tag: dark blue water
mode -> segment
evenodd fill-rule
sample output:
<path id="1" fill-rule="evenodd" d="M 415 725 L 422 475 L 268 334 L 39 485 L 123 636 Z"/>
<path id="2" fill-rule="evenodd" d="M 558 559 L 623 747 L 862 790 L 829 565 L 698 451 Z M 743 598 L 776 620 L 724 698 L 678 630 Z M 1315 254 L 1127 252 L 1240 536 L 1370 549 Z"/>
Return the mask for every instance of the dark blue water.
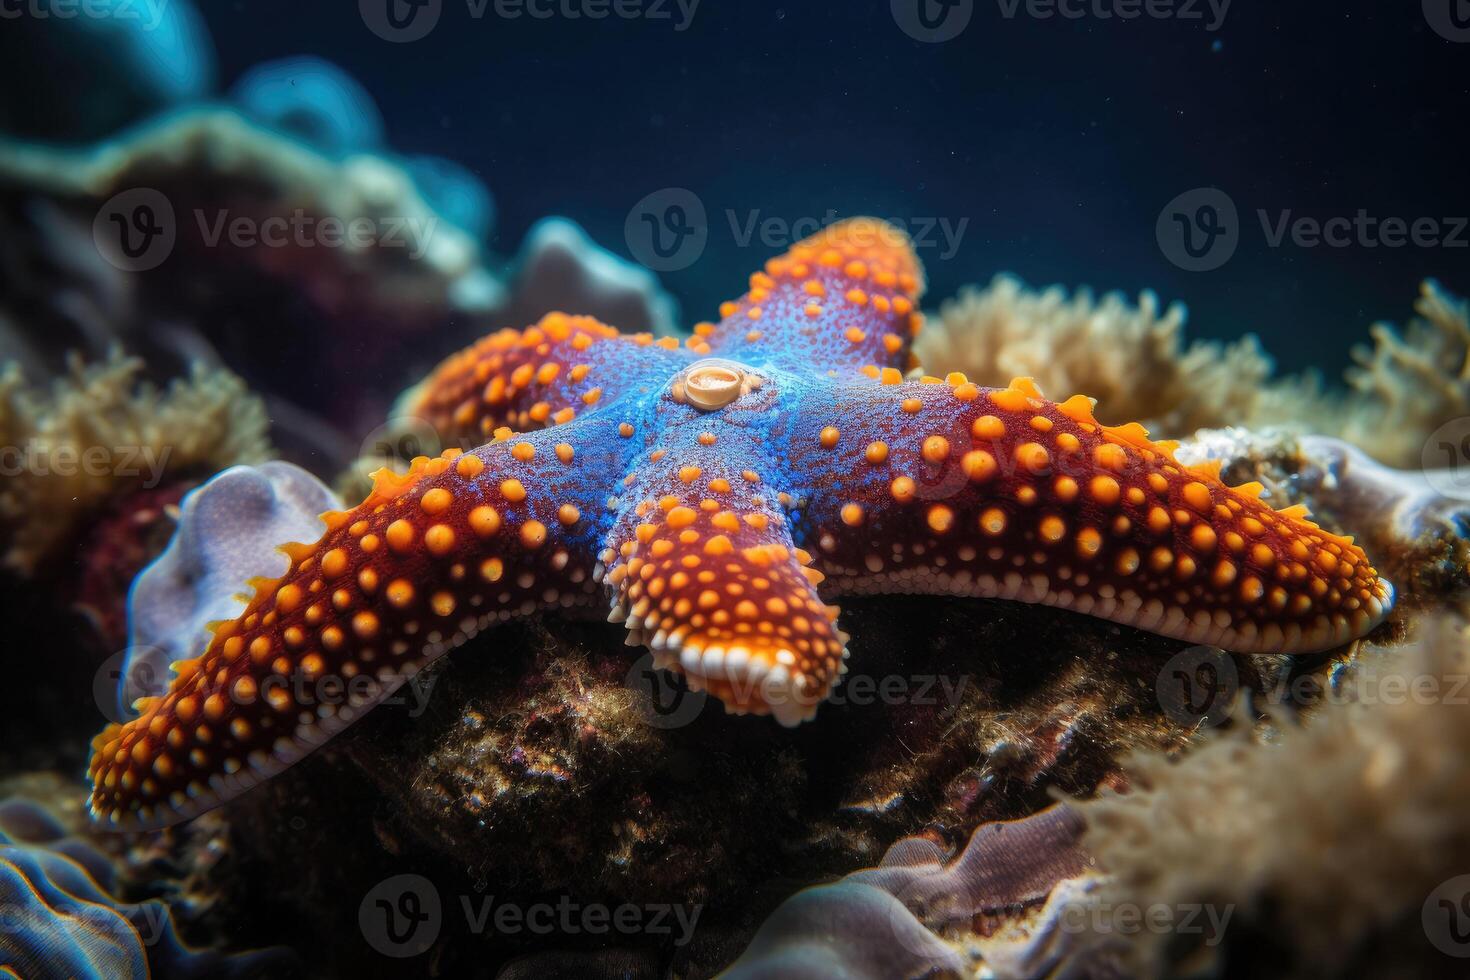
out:
<path id="1" fill-rule="evenodd" d="M 1470 187 L 1465 178 L 1465 122 L 1470 104 L 1470 40 L 1452 40 L 1465 0 L 1337 3 L 1181 0 L 1145 8 L 1140 0 L 1068 0 L 1068 17 L 1035 0 L 952 0 L 972 8 L 964 31 L 945 43 L 924 43 L 903 32 L 889 2 L 763 2 L 624 0 L 639 16 L 590 18 L 607 0 L 536 0 L 537 18 L 519 1 L 445 0 L 434 30 L 413 43 L 387 43 L 368 29 L 357 4 L 254 0 L 201 5 L 219 55 L 221 90 L 257 62 L 305 52 L 337 62 L 360 80 L 380 104 L 394 150 L 455 158 L 480 175 L 498 200 L 497 250 L 509 253 L 536 219 L 558 213 L 581 221 L 602 244 L 628 255 L 623 225 L 636 201 L 664 187 L 688 187 L 706 206 L 711 238 L 700 262 L 662 276 L 690 319 L 706 317 L 774 247 L 743 241 L 753 222 L 814 222 L 862 212 L 935 224 L 932 246 L 920 250 L 931 274 L 930 302 L 1005 269 L 1031 282 L 1156 291 L 1190 305 L 1192 335 L 1223 338 L 1256 331 L 1287 370 L 1317 365 L 1334 377 L 1373 319 L 1406 319 L 1419 279 L 1433 275 L 1461 293 L 1470 288 Z M 1169 260 L 1155 234 L 1160 213 L 1177 194 L 1206 186 L 1221 189 L 1236 208 L 1236 252 L 1211 272 L 1192 272 Z M 1292 221 L 1357 221 L 1335 244 L 1311 244 L 1310 226 L 1293 242 Z M 1387 245 L 1378 229 L 1386 218 L 1420 223 L 1420 240 Z M 1196 226 L 1199 237 L 1224 223 Z"/>

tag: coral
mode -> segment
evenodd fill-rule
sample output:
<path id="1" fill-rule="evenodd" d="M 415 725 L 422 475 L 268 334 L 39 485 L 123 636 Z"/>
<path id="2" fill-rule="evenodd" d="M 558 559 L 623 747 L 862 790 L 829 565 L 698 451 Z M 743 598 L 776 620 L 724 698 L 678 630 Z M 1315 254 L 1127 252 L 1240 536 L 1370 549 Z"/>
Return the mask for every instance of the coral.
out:
<path id="1" fill-rule="evenodd" d="M 1185 462 L 1221 461 L 1225 472 L 1235 479 L 1258 481 L 1266 487 L 1266 497 L 1282 503 L 1310 503 L 1311 509 L 1332 525 L 1358 529 L 1366 548 L 1378 557 L 1379 568 L 1401 587 L 1401 593 L 1418 601 L 1449 597 L 1470 584 L 1470 502 L 1443 494 L 1441 488 L 1454 485 L 1452 474 L 1430 471 L 1392 469 L 1369 457 L 1366 452 L 1340 439 L 1324 436 L 1297 436 L 1281 429 L 1258 432 L 1235 428 L 1220 430 L 1202 430 L 1182 444 L 1176 455 Z"/>
<path id="2" fill-rule="evenodd" d="M 0 934 L 0 970 L 21 977 L 120 978 L 157 978 L 161 980 L 213 977 L 239 977 L 278 974 L 290 965 L 289 955 L 280 950 L 232 954 L 190 948 L 179 940 L 171 910 L 158 900 L 127 904 L 114 897 L 115 880 L 112 862 L 89 842 L 66 835 L 63 827 L 39 802 L 23 797 L 6 797 L 0 804 L 0 902 L 6 915 Z"/>
<path id="3" fill-rule="evenodd" d="M 229 93 L 231 100 L 254 120 L 286 136 L 295 138 L 330 158 L 341 160 L 354 154 L 383 153 L 384 123 L 372 96 L 344 70 L 320 58 L 302 55 L 254 66 L 238 80 Z M 494 222 L 494 204 L 488 191 L 473 174 L 451 161 L 429 156 L 412 156 L 393 161 L 410 173 L 415 188 L 431 209 L 480 242 L 488 236 Z"/>
<path id="4" fill-rule="evenodd" d="M 259 461 L 269 454 L 264 408 L 232 374 L 197 367 L 188 380 L 176 380 L 164 391 L 140 379 L 143 362 L 115 351 L 106 362 L 89 365 L 73 357 L 68 375 L 56 381 L 49 392 L 26 389 L 13 368 L 0 375 L 0 424 L 7 470 L 0 492 L 0 538 L 5 564 L 26 574 L 57 553 L 103 504 L 140 489 L 149 490 L 171 481 L 199 478 L 234 463 Z"/>
<path id="5" fill-rule="evenodd" d="M 494 228 L 496 213 L 495 202 L 486 186 L 475 174 L 451 160 L 425 155 L 413 155 L 401 159 L 401 163 L 410 174 L 418 191 L 433 209 L 478 241 L 486 241 Z"/>
<path id="6" fill-rule="evenodd" d="M 1184 309 L 1177 303 L 1161 314 L 1156 296 L 1145 291 L 1136 307 L 1114 292 L 1095 302 L 1085 289 L 1069 297 L 1059 286 L 1034 294 L 1013 277 L 999 275 L 985 291 L 968 290 L 943 306 L 939 321 L 916 341 L 915 352 L 929 372 L 963 371 L 983 383 L 998 383 L 1016 375 L 1033 376 L 1043 387 L 1094 392 L 1107 416 L 1140 419 L 1170 435 L 1186 436 L 1198 429 L 1234 425 L 1257 430 L 1274 427 L 1339 436 L 1361 447 L 1381 462 L 1400 467 L 1421 465 L 1426 438 L 1442 424 L 1470 415 L 1470 309 L 1436 283 L 1425 281 L 1415 307 L 1419 315 L 1402 334 L 1383 322 L 1372 326 L 1373 346 L 1352 351 L 1359 365 L 1346 373 L 1351 394 L 1323 390 L 1313 376 L 1274 378 L 1270 359 L 1251 335 L 1231 345 L 1197 341 L 1186 349 L 1183 342 Z"/>
<path id="7" fill-rule="evenodd" d="M 362 154 L 337 161 L 219 106 L 168 114 L 97 148 L 74 151 L 15 143 L 0 145 L 0 184 L 12 184 L 82 208 L 95 216 L 98 205 L 125 189 L 142 186 L 158 190 L 176 214 L 178 239 L 168 264 L 174 279 L 190 253 L 200 258 L 190 271 L 221 276 L 229 263 L 207 258 L 212 251 L 246 260 L 268 276 L 286 279 L 337 316 L 352 310 L 420 322 L 446 308 L 462 314 L 492 310 L 500 297 L 499 286 L 483 267 L 479 246 L 462 231 L 440 220 L 414 189 L 412 178 L 391 160 Z M 344 234 L 339 248 L 319 244 L 314 248 L 231 247 L 226 239 L 213 244 L 193 219 L 196 212 L 211 216 L 226 208 L 232 221 L 291 217 L 299 211 L 307 228 L 330 219 L 346 225 L 358 220 L 370 223 L 376 233 L 366 244 Z"/>
<path id="8" fill-rule="evenodd" d="M 1260 975 L 1330 975 L 1353 962 L 1373 976 L 1363 957 L 1375 949 L 1375 937 L 1388 936 L 1395 962 L 1434 956 L 1419 925 L 1420 908 L 1440 883 L 1470 867 L 1470 839 L 1462 808 L 1470 792 L 1470 713 L 1466 709 L 1467 634 L 1442 622 L 1426 624 L 1421 640 L 1395 652 L 1367 650 L 1342 685 L 1345 696 L 1328 700 L 1299 724 L 1287 715 L 1273 718 L 1269 738 L 1257 741 L 1248 723 L 1207 739 L 1180 758 L 1143 754 L 1129 760 L 1133 791 L 1078 804 L 1088 824 L 1084 842 L 1108 876 L 1093 899 L 1104 910 L 1160 904 L 1176 909 L 1198 904 L 1234 914 L 1224 955 Z M 1106 941 L 1120 945 L 1131 972 L 1148 975 L 1172 972 L 1190 957 L 1218 953 L 1173 930 L 1111 931 Z M 1406 922 L 1409 941 L 1397 946 L 1396 925 Z M 1256 953 L 1252 946 L 1271 936 L 1285 938 Z"/>
<path id="9" fill-rule="evenodd" d="M 1230 345 L 1198 341 L 1184 347 L 1185 309 L 1177 302 L 1161 313 L 1156 295 L 1145 291 L 1133 307 L 1120 293 L 1109 293 L 1097 302 L 1086 289 L 1069 296 L 1058 286 L 1039 293 L 1028 291 L 1017 278 L 1001 275 L 984 290 L 967 290 L 942 306 L 940 316 L 916 341 L 915 352 L 927 371 L 936 375 L 960 370 L 981 384 L 1001 384 L 1016 376 L 1033 377 L 1044 390 L 1086 391 L 1095 397 L 1106 419 L 1135 419 L 1170 436 L 1187 435 L 1204 426 L 1269 424 L 1316 415 L 1320 397 L 1308 381 L 1271 381 L 1272 363 L 1252 335 Z"/>
<path id="10" fill-rule="evenodd" d="M 127 712 L 136 697 L 162 694 L 169 682 L 168 664 L 185 659 L 208 640 L 207 623 L 237 617 L 245 603 L 238 597 L 250 580 L 278 575 L 286 569 L 287 558 L 275 548 L 278 542 L 319 536 L 323 527 L 318 515 L 342 505 L 329 489 L 309 473 L 287 462 L 269 462 L 256 466 L 234 466 L 213 477 L 183 497 L 176 530 L 165 551 L 137 577 L 129 594 L 129 656 L 122 673 L 119 712 Z"/>
<path id="11" fill-rule="evenodd" d="M 895 977 L 960 977 L 965 969 L 962 957 L 913 918 L 896 898 L 876 886 L 847 881 L 802 892 L 788 901 L 760 928 L 746 953 L 720 976 L 729 980 L 800 980 L 811 976 L 836 980 L 884 980 Z"/>
<path id="12" fill-rule="evenodd" d="M 907 838 L 890 847 L 877 868 L 851 873 L 846 880 L 878 887 L 898 898 L 932 927 L 968 922 L 975 914 L 1016 909 L 1044 900 L 1057 881 L 1082 875 L 1092 863 L 1078 843 L 1084 824 L 1073 809 L 1059 804 L 1019 820 L 989 822 L 977 828 L 962 852 L 947 864 L 943 850 L 926 838 Z"/>
<path id="13" fill-rule="evenodd" d="M 1425 281 L 1414 307 L 1419 317 L 1411 321 L 1401 335 L 1385 322 L 1372 326 L 1373 349 L 1357 348 L 1353 353 L 1360 366 L 1349 371 L 1346 379 L 1358 395 L 1339 430 L 1330 430 L 1363 447 L 1385 463 L 1398 466 L 1421 466 L 1424 442 L 1441 424 L 1470 415 L 1470 305 L 1446 292 L 1437 282 Z"/>
<path id="14" fill-rule="evenodd" d="M 596 321 L 553 313 L 527 332 L 504 331 L 447 360 L 419 392 L 420 411 L 443 435 L 479 449 L 417 459 L 407 475 L 384 471 L 361 506 L 331 515 L 319 542 L 289 544 L 286 575 L 261 582 L 242 616 L 219 627 L 199 657 L 181 662 L 167 695 L 140 703 L 141 717 L 106 729 L 94 742 L 95 813 L 128 826 L 176 822 L 230 799 L 309 753 L 449 650 L 515 615 L 601 605 L 666 666 L 734 711 L 770 714 L 788 727 L 811 718 L 845 671 L 847 639 L 824 595 L 902 592 L 1009 598 L 1071 609 L 1197 643 L 1219 643 L 1247 653 L 1319 652 L 1366 634 L 1386 616 L 1393 592 L 1352 542 L 1258 501 L 1259 486 L 1227 487 L 1210 467 L 1183 468 L 1138 426 L 1101 427 L 1084 396 L 1049 403 L 1027 378 L 985 392 L 963 378 L 903 380 L 893 363 L 906 361 L 921 273 L 909 244 L 864 218 L 829 227 L 751 277 L 752 290 L 686 342 L 620 334 Z M 329 709 L 291 677 L 354 681 L 349 702 Z M 199 715 L 229 734 L 195 741 Z"/>
<path id="15" fill-rule="evenodd" d="M 283 450 L 346 464 L 358 444 L 343 433 L 367 430 L 385 415 L 394 392 L 430 363 L 431 350 L 451 349 L 500 324 L 524 325 L 549 309 L 575 307 L 633 328 L 674 332 L 676 310 L 651 277 L 593 245 L 568 221 L 539 224 L 512 266 L 519 292 L 508 292 L 480 240 L 494 223 L 494 202 L 476 177 L 450 161 L 376 151 L 333 157 L 224 106 L 170 113 L 89 149 L 61 149 L 0 140 L 0 336 L 31 371 L 57 369 L 66 350 L 101 356 L 114 341 L 140 353 L 157 370 L 178 370 L 196 363 L 227 364 L 267 398 Z M 141 186 L 158 192 L 176 236 L 153 268 L 131 270 L 106 237 L 94 241 L 94 222 L 111 199 Z M 358 372 L 390 381 L 371 391 L 320 368 L 350 345 Z M 283 240 L 233 239 L 217 226 L 221 214 L 251 230 L 289 221 Z M 337 244 L 329 228 L 371 228 L 370 242 L 343 233 Z M 240 321 L 241 308 L 252 311 L 248 326 Z"/>
<path id="16" fill-rule="evenodd" d="M 971 960 L 983 960 L 992 976 L 1016 978 L 1038 974 L 1018 972 L 1019 964 L 1037 965 L 1036 942 L 1019 940 L 1016 932 L 1037 930 L 1037 922 L 1056 918 L 1050 907 L 1037 917 L 1034 910 L 1059 888 L 1089 874 L 1091 861 L 1078 843 L 1084 824 L 1073 810 L 1056 805 L 1023 819 L 978 826 L 962 853 L 946 864 L 943 850 L 926 838 L 907 838 L 891 846 L 878 867 L 850 873 L 837 883 L 809 888 L 786 901 L 763 924 L 745 953 L 720 976 L 732 980 L 810 976 L 851 977 L 972 976 Z M 986 921 L 986 937 L 975 936 L 976 920 Z M 1000 958 L 1010 965 L 997 971 Z"/>
<path id="17" fill-rule="evenodd" d="M 512 301 L 495 320 L 509 327 L 520 327 L 556 310 L 592 316 L 630 332 L 649 331 L 660 337 L 676 332 L 677 308 L 673 298 L 663 291 L 653 274 L 599 247 L 575 222 L 561 218 L 546 218 L 532 228 L 521 245 L 512 280 Z"/>
<path id="18" fill-rule="evenodd" d="M 215 66 L 211 42 L 195 4 L 183 0 L 141 3 L 130 0 L 90 0 L 82 16 L 75 8 L 11 7 L 5 18 L 6 56 L 0 64 L 0 82 L 8 92 L 27 93 L 0 101 L 0 132 L 55 142 L 80 142 L 103 137 L 154 112 L 204 97 L 213 83 Z"/>
<path id="19" fill-rule="evenodd" d="M 286 58 L 253 66 L 238 79 L 229 92 L 229 98 L 255 121 L 299 140 L 332 157 L 344 157 L 355 152 L 375 150 L 383 143 L 384 123 L 373 98 L 350 75 L 332 63 L 316 57 L 302 56 Z"/>

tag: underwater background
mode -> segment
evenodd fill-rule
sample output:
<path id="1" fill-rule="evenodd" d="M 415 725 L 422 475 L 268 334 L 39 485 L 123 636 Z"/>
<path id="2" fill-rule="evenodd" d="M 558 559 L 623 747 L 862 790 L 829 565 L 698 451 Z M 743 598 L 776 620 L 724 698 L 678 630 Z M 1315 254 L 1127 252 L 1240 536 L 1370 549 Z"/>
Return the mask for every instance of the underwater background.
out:
<path id="1" fill-rule="evenodd" d="M 1463 0 L 1298 5 L 1241 0 L 907 0 L 777 4 L 723 0 L 0 0 L 0 618 L 11 637 L 0 755 L 0 967 L 26 977 L 801 977 L 1462 976 L 1470 939 L 1470 187 L 1465 178 L 1470 12 Z"/>

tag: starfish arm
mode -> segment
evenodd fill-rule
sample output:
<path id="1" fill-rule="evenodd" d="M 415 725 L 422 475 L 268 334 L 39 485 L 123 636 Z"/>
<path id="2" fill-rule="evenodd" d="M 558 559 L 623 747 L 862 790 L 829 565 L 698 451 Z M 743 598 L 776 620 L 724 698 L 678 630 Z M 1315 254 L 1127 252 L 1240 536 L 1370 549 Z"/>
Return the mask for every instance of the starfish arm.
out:
<path id="1" fill-rule="evenodd" d="M 126 827 L 157 826 L 185 819 L 226 801 L 304 756 L 438 657 L 493 624 L 516 615 L 603 599 L 592 578 L 597 548 L 610 522 L 604 489 L 626 461 L 608 456 L 605 446 L 622 444 L 610 423 L 595 418 L 434 459 L 418 458 L 404 477 L 381 470 L 372 494 L 354 510 L 325 514 L 328 530 L 317 543 L 284 545 L 290 567 L 282 579 L 262 581 L 239 619 L 218 624 L 201 656 L 175 664 L 176 676 L 165 695 L 138 701 L 139 718 L 107 729 L 94 740 L 92 811 Z"/>
<path id="2" fill-rule="evenodd" d="M 811 717 L 843 671 L 845 637 L 836 627 L 837 610 L 821 601 L 815 587 L 823 577 L 808 565 L 812 557 L 794 545 L 783 508 L 786 495 L 765 481 L 776 469 L 765 461 L 749 432 L 710 418 L 707 424 L 666 430 L 650 464 L 640 468 L 602 555 L 608 583 L 614 591 L 613 620 L 625 619 L 631 644 L 644 643 L 654 651 L 656 665 L 684 674 L 692 688 L 716 695 L 734 713 L 771 714 L 786 726 Z"/>
<path id="3" fill-rule="evenodd" d="M 876 379 L 884 370 L 897 371 L 908 366 L 910 345 L 923 320 L 916 307 L 922 288 L 922 270 L 904 233 L 876 219 L 860 218 L 836 223 L 766 263 L 765 270 L 750 276 L 750 289 L 742 298 L 722 304 L 719 325 L 699 324 L 695 333 L 707 339 L 716 356 L 810 373 L 814 365 L 843 375 L 861 371 Z"/>
<path id="4" fill-rule="evenodd" d="M 1309 522 L 1300 507 L 1276 512 L 1259 499 L 1259 484 L 1230 488 L 1219 480 L 1219 466 L 1188 467 L 1173 459 L 1173 444 L 1150 442 L 1141 426 L 1105 427 L 1093 417 L 1091 400 L 1078 395 L 1061 404 L 1047 401 L 1027 378 L 1004 389 L 981 389 L 956 376 L 951 382 L 835 385 L 808 395 L 787 438 L 792 470 L 803 483 L 804 513 L 800 530 L 836 593 L 900 592 L 994 596 L 1063 607 L 1195 643 L 1213 644 L 1240 652 L 1312 652 L 1359 638 L 1383 620 L 1394 594 L 1358 546 Z"/>
<path id="5" fill-rule="evenodd" d="M 402 400 L 399 414 L 425 419 L 448 445 L 473 446 L 486 442 L 497 428 L 525 431 L 563 424 L 598 405 L 609 403 L 652 378 L 657 385 L 689 360 L 671 337 L 656 341 L 651 334 L 624 334 L 590 317 L 551 313 L 527 330 L 501 330 L 448 358 Z"/>

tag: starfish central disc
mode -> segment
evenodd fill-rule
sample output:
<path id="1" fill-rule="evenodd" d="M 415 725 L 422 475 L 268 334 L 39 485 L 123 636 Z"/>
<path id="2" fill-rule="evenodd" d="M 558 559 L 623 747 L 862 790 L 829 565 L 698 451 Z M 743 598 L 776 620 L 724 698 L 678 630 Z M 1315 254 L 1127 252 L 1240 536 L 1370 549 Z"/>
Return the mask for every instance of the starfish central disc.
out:
<path id="1" fill-rule="evenodd" d="M 715 411 L 731 403 L 750 387 L 753 376 L 748 368 L 738 362 L 717 358 L 708 358 L 699 361 L 689 367 L 675 384 L 674 397 L 704 411 Z"/>

